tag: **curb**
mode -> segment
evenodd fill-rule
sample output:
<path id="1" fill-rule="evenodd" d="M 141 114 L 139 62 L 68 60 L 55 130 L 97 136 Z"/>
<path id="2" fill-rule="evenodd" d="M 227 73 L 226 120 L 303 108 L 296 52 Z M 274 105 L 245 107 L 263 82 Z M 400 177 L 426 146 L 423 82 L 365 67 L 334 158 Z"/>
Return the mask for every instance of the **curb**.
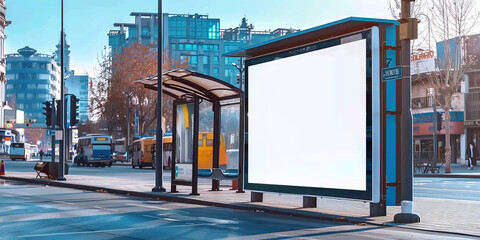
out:
<path id="1" fill-rule="evenodd" d="M 421 177 L 438 178 L 480 178 L 480 174 L 478 175 L 474 175 L 458 174 L 452 173 L 454 174 L 414 174 L 414 177 Z"/>
<path id="2" fill-rule="evenodd" d="M 40 179 L 34 179 L 5 176 L 0 176 L 0 179 L 25 182 L 29 183 L 45 185 L 89 191 L 95 192 L 115 194 L 160 200 L 171 202 L 175 202 L 189 204 L 218 207 L 235 210 L 239 210 L 261 212 L 289 216 L 334 222 L 340 222 L 356 224 L 366 224 L 383 227 L 394 227 L 413 230 L 438 233 L 457 235 L 469 237 L 480 237 L 480 235 L 476 235 L 463 233 L 417 228 L 402 224 L 396 224 L 392 222 L 378 223 L 373 222 L 370 220 L 359 217 L 348 217 L 337 215 L 327 214 L 312 212 L 307 212 L 296 210 L 283 210 L 275 207 L 261 206 L 245 203 L 231 204 L 214 202 L 178 196 L 173 196 L 167 193 L 148 193 L 131 191 L 97 187 L 93 186 L 76 184 Z"/>

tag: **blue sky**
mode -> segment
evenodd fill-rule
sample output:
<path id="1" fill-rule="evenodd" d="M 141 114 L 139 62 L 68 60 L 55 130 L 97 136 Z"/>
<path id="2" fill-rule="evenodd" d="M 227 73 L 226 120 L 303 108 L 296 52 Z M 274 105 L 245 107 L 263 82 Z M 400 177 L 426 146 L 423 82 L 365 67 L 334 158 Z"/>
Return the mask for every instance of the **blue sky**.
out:
<path id="1" fill-rule="evenodd" d="M 235 27 L 239 25 L 242 17 L 246 16 L 249 22 L 254 25 L 255 30 L 266 30 L 281 27 L 288 28 L 305 29 L 347 17 L 353 16 L 383 18 L 390 18 L 386 0 L 239 0 L 235 1 L 229 0 L 185 0 L 181 1 L 163 0 L 163 12 L 174 13 L 207 14 L 212 18 L 221 18 L 221 28 Z M 108 43 L 107 31 L 114 29 L 113 22 L 133 22 L 134 18 L 129 16 L 131 12 L 157 12 L 157 0 L 64 0 L 64 23 L 68 42 L 71 46 L 71 68 L 79 72 L 87 72 L 94 76 L 98 57 L 102 50 Z M 5 53 L 13 53 L 25 46 L 30 46 L 39 52 L 51 54 L 55 49 L 60 37 L 60 0 L 6 0 L 7 12 L 7 19 L 13 22 L 6 29 L 7 38 Z"/>

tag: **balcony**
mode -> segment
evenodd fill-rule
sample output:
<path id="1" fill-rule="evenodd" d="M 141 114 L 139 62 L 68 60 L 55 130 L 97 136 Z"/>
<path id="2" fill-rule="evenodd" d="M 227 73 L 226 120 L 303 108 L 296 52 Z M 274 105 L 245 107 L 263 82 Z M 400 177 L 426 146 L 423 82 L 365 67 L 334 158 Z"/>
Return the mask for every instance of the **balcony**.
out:
<path id="1" fill-rule="evenodd" d="M 433 97 L 429 96 L 425 97 L 415 98 L 412 98 L 412 107 L 413 109 L 426 108 L 432 107 L 434 101 Z M 436 106 L 441 106 L 443 103 L 444 105 L 444 99 L 439 96 L 436 97 L 436 99 L 440 102 L 436 102 Z"/>

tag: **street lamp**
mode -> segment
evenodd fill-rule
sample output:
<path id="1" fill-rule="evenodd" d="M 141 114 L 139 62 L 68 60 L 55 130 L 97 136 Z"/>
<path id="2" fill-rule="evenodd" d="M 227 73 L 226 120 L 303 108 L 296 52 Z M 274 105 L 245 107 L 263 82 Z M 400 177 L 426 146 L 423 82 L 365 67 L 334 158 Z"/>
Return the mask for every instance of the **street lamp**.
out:
<path id="1" fill-rule="evenodd" d="M 127 147 L 130 146 L 130 119 L 129 121 L 130 115 L 130 103 L 132 95 L 132 94 L 133 93 L 129 92 L 122 91 L 122 93 L 126 96 L 127 100 L 127 133 Z"/>
<path id="2" fill-rule="evenodd" d="M 158 28 L 157 26 L 158 34 L 157 47 L 158 51 L 157 56 L 158 57 L 157 64 L 157 115 L 156 138 L 156 145 L 155 170 L 155 186 L 152 190 L 152 192 L 166 192 L 166 190 L 163 186 L 163 140 L 162 117 L 163 113 L 162 108 L 162 85 L 163 73 L 162 69 L 163 65 L 163 47 L 162 43 L 163 31 L 163 25 L 162 0 L 158 0 L 158 22 L 157 20 Z"/>
<path id="3" fill-rule="evenodd" d="M 419 13 L 418 16 L 425 16 L 428 22 L 428 38 L 429 52 L 431 49 L 430 45 L 431 41 L 430 43 L 431 23 L 430 18 L 428 17 L 429 16 L 423 13 Z"/>
<path id="4" fill-rule="evenodd" d="M 239 87 L 243 92 L 243 74 L 244 70 L 243 63 L 243 59 L 240 58 L 239 61 L 239 66 L 234 62 L 231 64 L 240 72 L 239 79 Z"/>

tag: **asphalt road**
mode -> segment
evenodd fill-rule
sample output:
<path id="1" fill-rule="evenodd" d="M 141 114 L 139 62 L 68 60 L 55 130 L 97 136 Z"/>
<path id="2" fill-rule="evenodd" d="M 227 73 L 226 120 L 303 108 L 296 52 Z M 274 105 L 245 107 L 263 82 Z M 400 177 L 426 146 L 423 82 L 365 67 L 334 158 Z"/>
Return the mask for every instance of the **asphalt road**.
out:
<path id="1" fill-rule="evenodd" d="M 480 201 L 480 178 L 430 178 L 418 177 L 414 179 L 414 196 L 419 197 L 462 200 Z M 155 170 L 150 168 L 137 169 L 139 168 L 132 169 L 130 166 L 113 166 L 109 168 L 79 167 L 70 164 L 69 172 L 71 174 L 97 176 L 114 177 L 129 179 L 148 180 L 154 182 Z M 33 168 L 36 162 L 32 161 L 27 162 L 6 160 L 5 162 L 7 171 L 20 172 L 33 172 Z M 163 175 L 165 180 L 170 180 L 170 171 L 165 170 Z M 212 182 L 208 179 L 199 179 L 199 182 Z"/>
<path id="2" fill-rule="evenodd" d="M 105 193 L 89 192 L 63 188 L 49 187 L 18 182 L 0 180 L 0 239 L 7 239 L 286 239 L 290 238 L 301 239 L 466 239 L 465 237 L 389 227 L 382 227 L 367 225 L 356 225 L 339 222 L 329 222 L 270 214 L 259 212 L 233 210 L 220 208 L 149 200 Z"/>

